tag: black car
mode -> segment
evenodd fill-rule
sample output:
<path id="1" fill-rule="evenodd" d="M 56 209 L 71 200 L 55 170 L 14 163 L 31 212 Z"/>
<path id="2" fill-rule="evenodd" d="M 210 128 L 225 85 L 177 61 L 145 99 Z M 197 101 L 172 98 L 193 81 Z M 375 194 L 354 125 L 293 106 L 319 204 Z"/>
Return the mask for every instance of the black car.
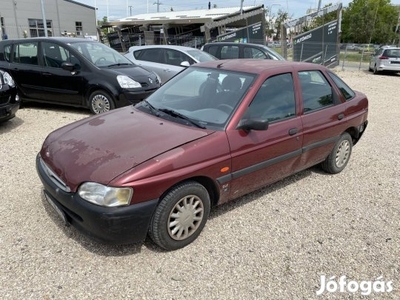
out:
<path id="1" fill-rule="evenodd" d="M 32 101 L 59 104 L 89 108 L 95 114 L 101 113 L 116 108 L 139 102 L 159 88 L 161 83 L 158 75 L 134 64 L 118 52 L 101 43 L 88 39 L 57 37 L 58 38 L 35 38 L 15 40 L 5 40 L 0 42 L 0 67 L 12 75 L 16 83 L 22 101 Z"/>
<path id="2" fill-rule="evenodd" d="M 283 57 L 273 50 L 261 44 L 246 43 L 224 42 L 214 42 L 212 43 L 208 43 L 202 46 L 201 50 L 202 50 L 220 59 L 240 59 L 244 58 L 261 59 L 285 60 Z"/>
<path id="3" fill-rule="evenodd" d="M 0 122 L 3 122 L 13 118 L 19 108 L 20 103 L 18 94 L 17 93 L 17 89 L 14 81 L 12 77 L 9 73 L 5 71 L 0 69 Z"/>

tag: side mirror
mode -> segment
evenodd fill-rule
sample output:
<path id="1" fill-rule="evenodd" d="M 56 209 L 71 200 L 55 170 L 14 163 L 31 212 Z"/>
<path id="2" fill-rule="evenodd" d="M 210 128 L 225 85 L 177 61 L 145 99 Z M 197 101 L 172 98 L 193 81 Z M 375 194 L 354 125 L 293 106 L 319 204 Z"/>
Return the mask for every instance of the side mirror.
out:
<path id="1" fill-rule="evenodd" d="M 190 65 L 191 64 L 187 61 L 182 61 L 184 62 L 181 62 L 180 66 L 185 67 L 189 67 Z"/>
<path id="2" fill-rule="evenodd" d="M 62 68 L 62 69 L 72 72 L 76 71 L 75 70 L 75 66 L 71 63 L 67 62 L 63 62 L 61 66 Z"/>
<path id="3" fill-rule="evenodd" d="M 239 124 L 237 128 L 245 131 L 256 130 L 262 131 L 263 130 L 267 130 L 269 125 L 269 124 L 268 120 L 260 119 L 242 119 Z"/>

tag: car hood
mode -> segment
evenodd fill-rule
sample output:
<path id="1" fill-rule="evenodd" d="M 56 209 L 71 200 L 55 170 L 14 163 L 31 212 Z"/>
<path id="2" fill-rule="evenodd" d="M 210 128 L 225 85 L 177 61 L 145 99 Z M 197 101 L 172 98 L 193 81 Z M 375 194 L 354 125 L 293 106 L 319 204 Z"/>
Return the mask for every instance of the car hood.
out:
<path id="1" fill-rule="evenodd" d="M 100 68 L 102 69 L 106 69 L 110 72 L 114 73 L 116 76 L 119 75 L 125 75 L 133 79 L 142 83 L 144 82 L 150 86 L 155 86 L 159 87 L 159 85 L 157 77 L 155 73 L 151 72 L 144 68 L 140 66 L 136 65 L 114 65 L 116 66 L 104 67 Z"/>
<path id="2" fill-rule="evenodd" d="M 73 123 L 55 131 L 49 135 L 44 143 L 40 154 L 44 161 L 69 187 L 73 192 L 82 182 L 90 181 L 108 184 L 113 178 L 146 161 L 174 148 L 211 134 L 213 131 L 182 125 L 144 113 L 133 107 L 126 107 L 95 116 Z"/>

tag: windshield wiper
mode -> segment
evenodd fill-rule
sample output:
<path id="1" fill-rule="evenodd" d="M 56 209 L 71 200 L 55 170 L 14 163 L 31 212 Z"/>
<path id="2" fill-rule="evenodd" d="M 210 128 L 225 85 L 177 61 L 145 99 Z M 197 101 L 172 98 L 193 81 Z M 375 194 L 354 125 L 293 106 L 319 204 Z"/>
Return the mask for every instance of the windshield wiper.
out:
<path id="1" fill-rule="evenodd" d="M 109 67 L 117 66 L 128 65 L 132 65 L 129 63 L 114 63 L 116 64 L 111 64 L 106 67 Z"/>
<path id="2" fill-rule="evenodd" d="M 202 125 L 188 117 L 176 111 L 169 109 L 158 109 L 158 110 L 174 117 L 177 117 L 189 122 L 190 124 L 194 125 L 199 128 L 206 129 L 206 127 Z"/>
<path id="3" fill-rule="evenodd" d="M 152 114 L 159 117 L 160 116 L 159 111 L 159 110 L 152 105 L 146 100 L 143 100 L 140 104 L 144 105 L 149 109 Z"/>

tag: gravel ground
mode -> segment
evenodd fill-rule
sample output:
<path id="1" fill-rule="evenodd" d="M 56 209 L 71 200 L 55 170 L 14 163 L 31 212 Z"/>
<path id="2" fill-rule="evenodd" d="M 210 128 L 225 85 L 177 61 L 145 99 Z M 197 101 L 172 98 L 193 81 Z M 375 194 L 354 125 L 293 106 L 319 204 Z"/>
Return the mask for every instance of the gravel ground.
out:
<path id="1" fill-rule="evenodd" d="M 337 175 L 326 175 L 316 166 L 271 186 L 214 209 L 204 230 L 198 239 L 186 248 L 172 252 L 161 251 L 149 241 L 139 245 L 119 246 L 100 245 L 84 237 L 72 227 L 64 227 L 42 196 L 42 186 L 35 169 L 35 157 L 48 133 L 63 125 L 88 116 L 88 111 L 76 109 L 31 105 L 19 110 L 15 119 L 0 125 L 0 138 L 2 158 L 0 162 L 0 260 L 0 287 L 2 299 L 318 299 L 400 299 L 400 156 L 400 121 L 400 109 L 397 86 L 400 82 L 400 76 L 376 76 L 363 71 L 351 71 L 338 69 L 338 73 L 353 88 L 365 92 L 370 100 L 369 125 L 364 136 L 355 147 L 350 162 L 345 170 Z M 321 275 L 338 278 L 344 275 L 350 281 L 392 282 L 393 292 L 376 292 L 363 297 L 360 290 L 354 293 L 325 293 L 318 297 L 315 292 L 320 288 Z"/>

